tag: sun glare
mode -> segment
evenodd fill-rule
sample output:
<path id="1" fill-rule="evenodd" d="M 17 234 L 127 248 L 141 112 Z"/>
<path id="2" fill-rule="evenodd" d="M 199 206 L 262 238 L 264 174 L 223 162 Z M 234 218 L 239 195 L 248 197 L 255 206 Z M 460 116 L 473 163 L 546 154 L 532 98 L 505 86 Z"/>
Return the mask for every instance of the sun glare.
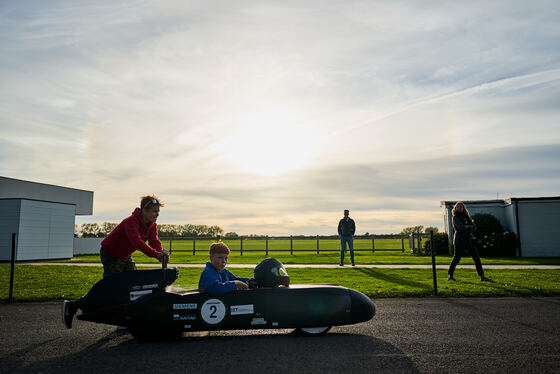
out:
<path id="1" fill-rule="evenodd" d="M 226 161 L 234 164 L 234 166 L 244 171 L 257 174 L 272 175 L 296 169 L 303 166 L 309 161 L 314 145 L 314 138 L 311 130 L 298 122 L 297 117 L 275 110 L 262 110 L 238 119 L 234 125 L 236 130 L 228 141 L 228 149 Z"/>

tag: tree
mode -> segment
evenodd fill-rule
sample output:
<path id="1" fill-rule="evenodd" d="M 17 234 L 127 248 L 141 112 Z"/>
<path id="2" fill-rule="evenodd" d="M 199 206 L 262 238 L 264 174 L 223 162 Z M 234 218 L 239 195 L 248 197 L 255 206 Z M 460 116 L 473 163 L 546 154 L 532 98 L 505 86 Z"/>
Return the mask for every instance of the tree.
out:
<path id="1" fill-rule="evenodd" d="M 235 232 L 228 232 L 226 233 L 225 233 L 224 237 L 227 238 L 239 238 L 239 235 Z"/>
<path id="2" fill-rule="evenodd" d="M 105 222 L 103 223 L 102 223 L 99 234 L 103 237 L 107 236 L 118 224 L 117 223 Z"/>
<path id="3" fill-rule="evenodd" d="M 411 234 L 416 233 L 414 234 L 421 233 L 422 233 L 424 229 L 424 226 L 422 225 L 417 225 L 419 226 L 414 226 L 406 227 L 401 231 L 401 235 L 405 235 L 408 236 Z"/>
<path id="4" fill-rule="evenodd" d="M 98 237 L 100 232 L 100 228 L 98 224 L 96 223 L 85 223 L 81 225 L 80 229 L 81 237 Z"/>
<path id="5" fill-rule="evenodd" d="M 476 214 L 472 216 L 475 226 L 474 234 L 475 238 L 480 239 L 493 234 L 501 234 L 503 231 L 501 224 L 497 218 L 491 214 L 483 213 L 481 214 Z"/>
<path id="6" fill-rule="evenodd" d="M 438 228 L 433 226 L 428 226 L 430 227 L 426 227 L 424 230 L 425 233 L 430 233 L 430 231 L 433 231 L 434 234 L 436 234 L 440 231 L 439 230 Z"/>

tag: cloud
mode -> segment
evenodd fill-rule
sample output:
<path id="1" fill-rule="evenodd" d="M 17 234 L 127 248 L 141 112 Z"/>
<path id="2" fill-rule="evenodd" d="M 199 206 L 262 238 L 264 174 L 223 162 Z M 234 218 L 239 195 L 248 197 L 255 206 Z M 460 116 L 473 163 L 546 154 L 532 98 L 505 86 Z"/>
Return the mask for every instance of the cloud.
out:
<path id="1" fill-rule="evenodd" d="M 4 4 L 0 13 L 0 175 L 95 190 L 94 220 L 107 217 L 123 219 L 144 193 L 157 193 L 168 203 L 160 219 L 173 223 L 217 224 L 244 232 L 331 233 L 333 219 L 347 206 L 357 213 L 367 230 L 400 231 L 400 226 L 425 222 L 438 225 L 440 200 L 505 195 L 554 193 L 556 145 L 560 144 L 559 109 L 560 82 L 558 5 L 554 1 L 493 3 L 482 2 L 444 3 L 333 1 L 315 2 L 284 1 L 153 2 L 127 1 L 113 4 L 82 1 L 38 3 L 19 1 Z M 275 163 L 275 173 L 266 169 Z"/>

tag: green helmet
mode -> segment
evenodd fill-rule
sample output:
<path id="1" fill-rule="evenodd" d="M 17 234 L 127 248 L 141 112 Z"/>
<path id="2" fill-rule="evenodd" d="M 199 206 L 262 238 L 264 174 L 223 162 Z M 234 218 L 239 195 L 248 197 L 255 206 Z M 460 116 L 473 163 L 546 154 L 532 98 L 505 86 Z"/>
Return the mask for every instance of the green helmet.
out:
<path id="1" fill-rule="evenodd" d="M 273 258 L 266 258 L 257 265 L 254 270 L 254 277 L 259 287 L 267 287 L 271 288 L 280 286 L 281 285 L 285 286 L 289 286 L 289 277 L 286 270 L 281 262 Z"/>

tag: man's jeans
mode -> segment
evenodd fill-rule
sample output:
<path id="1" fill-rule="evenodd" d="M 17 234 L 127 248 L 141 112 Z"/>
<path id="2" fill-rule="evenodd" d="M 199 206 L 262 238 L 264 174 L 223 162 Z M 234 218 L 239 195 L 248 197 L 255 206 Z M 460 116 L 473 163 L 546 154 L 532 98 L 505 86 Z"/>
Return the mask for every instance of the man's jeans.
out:
<path id="1" fill-rule="evenodd" d="M 350 251 L 351 261 L 352 264 L 354 264 L 354 257 L 353 240 L 353 236 L 346 236 L 340 235 L 341 248 L 340 253 L 340 263 L 342 264 L 344 263 L 344 259 L 346 247 L 346 243 L 348 243 L 348 247 Z"/>

